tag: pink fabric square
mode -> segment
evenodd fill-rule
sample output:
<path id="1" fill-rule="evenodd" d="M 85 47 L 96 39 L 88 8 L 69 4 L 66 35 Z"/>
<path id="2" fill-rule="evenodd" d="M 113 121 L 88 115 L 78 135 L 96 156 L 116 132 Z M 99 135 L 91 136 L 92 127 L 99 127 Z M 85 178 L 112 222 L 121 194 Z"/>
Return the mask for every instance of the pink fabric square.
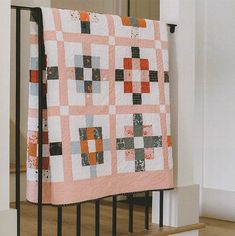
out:
<path id="1" fill-rule="evenodd" d="M 145 154 L 145 159 L 150 160 L 154 159 L 154 149 L 152 148 L 145 148 L 144 152 Z"/>
<path id="2" fill-rule="evenodd" d="M 131 150 L 125 150 L 125 159 L 128 161 L 133 161 L 135 158 L 135 150 L 133 149 L 129 149 Z"/>
<path id="3" fill-rule="evenodd" d="M 134 133 L 133 126 L 125 126 L 124 129 L 124 133 L 125 137 L 133 137 L 134 135 Z"/>
<path id="4" fill-rule="evenodd" d="M 133 93 L 141 93 L 141 83 L 139 82 L 133 82 L 133 86 L 132 84 L 133 88 Z"/>
<path id="5" fill-rule="evenodd" d="M 140 70 L 140 59 L 138 58 L 133 58 L 132 61 L 132 68 L 135 70 Z"/>
<path id="6" fill-rule="evenodd" d="M 143 128 L 143 136 L 153 136 L 153 134 L 152 125 L 144 125 Z"/>
<path id="7" fill-rule="evenodd" d="M 132 70 L 124 70 L 124 81 L 132 81 Z"/>
<path id="8" fill-rule="evenodd" d="M 141 82 L 149 82 L 149 71 L 145 70 L 141 70 Z"/>

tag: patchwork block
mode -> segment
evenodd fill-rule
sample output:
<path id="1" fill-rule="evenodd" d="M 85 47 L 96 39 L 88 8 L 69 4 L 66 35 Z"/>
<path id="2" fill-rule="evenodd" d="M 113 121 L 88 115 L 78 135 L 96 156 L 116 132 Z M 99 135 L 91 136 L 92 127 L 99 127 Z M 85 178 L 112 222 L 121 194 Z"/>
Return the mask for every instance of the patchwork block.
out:
<path id="1" fill-rule="evenodd" d="M 123 57 L 123 63 L 122 68 L 115 69 L 115 81 L 118 83 L 123 83 L 124 90 L 123 92 L 124 94 L 128 93 L 132 94 L 132 105 L 140 105 L 145 103 L 142 98 L 142 94 L 150 94 L 154 92 L 150 90 L 151 83 L 158 83 L 158 71 L 151 70 L 149 60 L 148 58 L 141 58 L 141 51 L 139 47 L 130 47 L 131 54 L 131 58 Z M 165 71 L 164 76 L 164 81 L 167 82 L 167 74 Z"/>
<path id="2" fill-rule="evenodd" d="M 145 160 L 154 160 L 154 151 L 158 148 L 162 148 L 162 136 L 158 136 L 154 135 L 153 124 L 145 124 L 143 115 L 141 113 L 133 114 L 133 126 L 124 126 L 124 137 L 116 140 L 117 144 L 116 146 L 117 150 L 125 150 L 125 161 L 135 161 L 135 172 L 144 171 L 149 171 L 145 169 Z M 171 146 L 170 137 L 169 138 L 169 146 Z"/>

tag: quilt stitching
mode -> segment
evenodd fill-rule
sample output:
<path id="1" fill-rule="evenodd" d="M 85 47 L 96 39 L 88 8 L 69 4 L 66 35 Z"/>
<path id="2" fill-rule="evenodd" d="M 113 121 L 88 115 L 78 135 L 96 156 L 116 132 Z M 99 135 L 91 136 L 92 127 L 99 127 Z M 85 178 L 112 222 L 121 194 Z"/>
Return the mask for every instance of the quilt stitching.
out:
<path id="1" fill-rule="evenodd" d="M 100 82 L 101 78 L 100 67 L 100 57 L 83 55 L 76 55 L 75 58 L 75 77 L 77 81 L 76 86 L 77 84 L 77 92 L 80 93 L 100 93 L 101 91 L 101 87 Z"/>
<path id="2" fill-rule="evenodd" d="M 150 88 L 150 84 L 153 83 L 158 83 L 158 71 L 152 70 L 150 70 L 149 61 L 149 59 L 145 58 L 141 58 L 140 53 L 140 48 L 138 47 L 131 47 L 131 53 L 132 57 L 130 58 L 126 58 L 128 57 L 123 58 L 123 69 L 116 69 L 115 72 L 115 78 L 116 82 L 123 83 L 124 89 L 124 93 L 127 94 L 132 94 L 132 101 L 133 105 L 141 105 L 142 103 L 142 94 L 147 94 L 151 93 Z M 167 74 L 165 74 L 166 79 L 167 81 Z"/>
<path id="3" fill-rule="evenodd" d="M 125 136 L 127 137 L 121 138 L 117 138 L 117 147 L 116 145 L 117 150 L 125 150 L 125 157 L 127 161 L 135 161 L 135 172 L 146 171 L 145 168 L 145 160 L 148 159 L 154 159 L 154 148 L 158 148 L 162 147 L 162 137 L 160 136 L 153 136 L 153 134 L 152 125 L 144 125 L 143 122 L 143 118 L 142 114 L 133 114 L 133 126 L 125 126 Z"/>

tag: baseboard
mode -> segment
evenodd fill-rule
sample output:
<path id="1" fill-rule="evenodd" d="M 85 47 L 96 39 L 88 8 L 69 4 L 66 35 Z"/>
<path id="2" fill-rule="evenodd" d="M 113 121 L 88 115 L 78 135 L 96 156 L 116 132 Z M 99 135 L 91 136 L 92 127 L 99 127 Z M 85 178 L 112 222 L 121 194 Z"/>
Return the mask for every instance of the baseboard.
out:
<path id="1" fill-rule="evenodd" d="M 202 188 L 202 198 L 201 202 L 202 206 L 202 216 L 224 220 L 233 221 L 235 221 L 235 192 L 233 191 L 229 191 L 214 189 L 206 188 Z"/>
<path id="2" fill-rule="evenodd" d="M 169 226 L 175 227 L 179 227 L 187 225 L 197 224 L 199 221 L 199 185 L 191 185 L 189 186 L 178 187 L 171 191 L 165 191 L 164 196 L 164 225 Z M 154 191 L 153 196 L 153 208 L 152 219 L 153 223 L 158 223 L 159 219 L 159 193 Z"/>
<path id="3" fill-rule="evenodd" d="M 17 228 L 16 214 L 16 210 L 12 209 L 10 209 L 8 210 L 0 211 L 0 235 L 3 236 L 16 236 L 17 234 L 16 230 Z"/>

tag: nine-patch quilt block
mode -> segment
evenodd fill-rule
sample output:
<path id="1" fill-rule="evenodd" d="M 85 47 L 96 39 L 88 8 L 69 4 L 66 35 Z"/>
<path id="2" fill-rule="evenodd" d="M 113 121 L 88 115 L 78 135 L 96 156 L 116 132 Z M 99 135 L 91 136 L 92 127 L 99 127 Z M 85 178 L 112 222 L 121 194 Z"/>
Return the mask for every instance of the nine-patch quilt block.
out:
<path id="1" fill-rule="evenodd" d="M 165 23 L 132 17 L 123 17 L 78 11 L 42 8 L 44 32 L 45 60 L 43 110 L 43 203 L 56 205 L 77 203 L 108 196 L 128 193 L 173 188 L 173 168 L 170 123 L 168 47 L 167 27 Z M 29 98 L 28 143 L 27 174 L 27 199 L 31 202 L 37 202 L 38 160 L 37 156 L 38 138 L 38 75 L 37 24 L 31 19 L 31 56 Z"/>

